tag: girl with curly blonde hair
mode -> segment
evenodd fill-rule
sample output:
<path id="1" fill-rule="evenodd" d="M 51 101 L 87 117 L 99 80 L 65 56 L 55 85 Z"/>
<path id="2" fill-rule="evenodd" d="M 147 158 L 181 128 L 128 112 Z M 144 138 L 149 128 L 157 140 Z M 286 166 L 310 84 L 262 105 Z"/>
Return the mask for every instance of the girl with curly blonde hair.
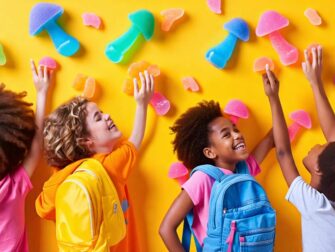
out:
<path id="1" fill-rule="evenodd" d="M 55 167 L 57 172 L 44 184 L 43 191 L 37 199 L 36 204 L 37 213 L 43 218 L 55 221 L 57 222 L 55 214 L 57 209 L 57 215 L 62 210 L 57 208 L 55 204 L 55 200 L 57 189 L 67 177 L 71 175 L 79 166 L 85 158 L 92 158 L 98 160 L 103 166 L 107 172 L 115 187 L 121 203 L 125 221 L 127 224 L 126 236 L 119 244 L 107 248 L 106 251 L 141 251 L 141 246 L 138 241 L 136 233 L 132 205 L 129 201 L 129 195 L 126 183 L 130 174 L 133 169 L 137 156 L 137 150 L 140 146 L 143 139 L 146 124 L 147 106 L 153 94 L 154 86 L 154 78 L 146 72 L 140 73 L 141 85 L 140 91 L 137 82 L 134 78 L 134 97 L 137 103 L 134 126 L 132 133 L 128 140 L 120 141 L 122 134 L 108 113 L 103 113 L 95 103 L 81 97 L 74 98 L 54 111 L 45 121 L 44 134 L 44 143 L 46 156 L 49 164 Z M 78 225 L 85 225 L 81 223 L 77 223 Z"/>

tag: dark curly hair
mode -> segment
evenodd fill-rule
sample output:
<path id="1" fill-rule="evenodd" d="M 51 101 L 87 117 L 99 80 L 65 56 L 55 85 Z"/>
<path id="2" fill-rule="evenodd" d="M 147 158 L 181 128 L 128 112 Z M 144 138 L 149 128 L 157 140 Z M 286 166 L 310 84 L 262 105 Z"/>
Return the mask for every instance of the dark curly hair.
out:
<path id="1" fill-rule="evenodd" d="M 213 160 L 206 157 L 203 152 L 203 149 L 209 145 L 209 132 L 208 125 L 215 119 L 223 116 L 219 103 L 212 101 L 202 101 L 196 106 L 189 109 L 177 119 L 173 126 L 169 129 L 175 134 L 175 138 L 172 143 L 178 158 L 187 168 L 192 169 L 197 166 L 203 164 L 214 164 Z"/>
<path id="2" fill-rule="evenodd" d="M 5 85 L 0 83 L 0 179 L 4 177 L 8 173 L 15 170 L 23 161 L 30 150 L 32 141 L 36 131 L 34 112 L 31 107 L 32 104 L 22 100 L 26 96 L 26 92 L 16 93 L 5 89 Z"/>
<path id="3" fill-rule="evenodd" d="M 330 142 L 326 147 L 320 154 L 318 158 L 318 166 L 322 173 L 322 175 L 320 183 L 320 192 L 324 194 L 329 200 L 334 201 L 335 201 L 335 142 Z"/>
<path id="4" fill-rule="evenodd" d="M 86 124 L 87 111 L 86 109 L 88 100 L 82 97 L 75 97 L 65 104 L 59 107 L 45 119 L 44 124 L 43 136 L 44 138 L 44 151 L 49 165 L 54 166 L 59 168 L 63 168 L 69 164 L 80 159 L 88 157 L 92 155 L 87 146 L 83 144 L 81 140 L 85 137 L 89 135 Z"/>

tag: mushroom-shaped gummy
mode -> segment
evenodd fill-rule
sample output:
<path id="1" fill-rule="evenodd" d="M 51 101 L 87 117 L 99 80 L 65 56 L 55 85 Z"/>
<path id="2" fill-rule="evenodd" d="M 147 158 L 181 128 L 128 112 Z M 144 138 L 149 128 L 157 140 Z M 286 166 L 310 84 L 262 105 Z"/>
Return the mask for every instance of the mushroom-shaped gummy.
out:
<path id="1" fill-rule="evenodd" d="M 56 23 L 57 19 L 63 14 L 64 10 L 62 7 L 54 4 L 46 3 L 37 3 L 33 8 L 30 14 L 30 35 L 36 35 L 45 30 L 47 31 L 53 42 L 56 48 L 59 53 L 65 56 L 70 56 L 76 53 L 80 46 L 79 42 L 74 38 L 63 31 L 61 27 Z"/>
<path id="2" fill-rule="evenodd" d="M 249 112 L 247 107 L 242 101 L 234 99 L 229 101 L 224 109 L 224 113 L 228 114 L 232 123 L 236 124 L 240 118 L 247 119 L 249 116 Z"/>
<path id="3" fill-rule="evenodd" d="M 184 164 L 180 162 L 176 162 L 171 165 L 168 173 L 168 177 L 173 179 L 177 180 L 180 186 L 182 185 L 187 181 L 189 172 L 188 173 L 188 169 L 183 165 Z"/>
<path id="4" fill-rule="evenodd" d="M 160 93 L 155 91 L 150 101 L 151 106 L 153 107 L 157 115 L 163 116 L 164 115 L 170 110 L 170 103 L 169 101 L 164 95 Z"/>
<path id="5" fill-rule="evenodd" d="M 288 128 L 289 137 L 291 142 L 293 142 L 294 139 L 297 134 L 302 127 L 308 129 L 310 129 L 312 125 L 310 116 L 309 115 L 306 111 L 302 110 L 298 110 L 293 112 L 292 112 L 289 116 L 292 121 L 293 119 L 293 124 L 291 124 Z"/>
<path id="6" fill-rule="evenodd" d="M 285 65 L 290 65 L 295 63 L 298 59 L 298 50 L 293 46 L 286 41 L 279 32 L 279 30 L 289 25 L 289 20 L 277 12 L 273 11 L 267 11 L 262 14 L 258 23 L 256 30 L 256 36 L 260 37 L 268 35 L 272 45 L 279 55 L 280 57 L 280 61 Z"/>
<path id="7" fill-rule="evenodd" d="M 135 43 L 138 37 L 142 35 L 146 40 L 150 40 L 153 35 L 154 31 L 155 22 L 154 17 L 152 13 L 146 10 L 140 10 L 133 13 L 128 16 L 132 24 L 129 30 L 120 37 L 107 45 L 105 52 L 106 55 L 112 62 L 117 63 L 121 62 L 126 52 L 130 50 Z"/>
<path id="8" fill-rule="evenodd" d="M 207 51 L 206 55 L 206 59 L 216 67 L 220 69 L 225 68 L 226 64 L 231 57 L 235 47 L 238 39 L 244 41 L 249 41 L 249 29 L 247 23 L 243 19 L 235 18 L 224 24 L 224 28 L 230 33 L 223 42 Z"/>

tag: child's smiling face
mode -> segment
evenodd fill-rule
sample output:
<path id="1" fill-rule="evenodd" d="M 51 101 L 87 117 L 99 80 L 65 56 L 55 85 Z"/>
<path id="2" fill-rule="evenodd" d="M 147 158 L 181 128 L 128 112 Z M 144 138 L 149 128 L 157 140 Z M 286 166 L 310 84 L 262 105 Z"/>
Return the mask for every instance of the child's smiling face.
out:
<path id="1" fill-rule="evenodd" d="M 208 126 L 209 132 L 209 138 L 210 146 L 204 149 L 205 155 L 214 160 L 216 165 L 220 167 L 234 170 L 237 162 L 244 160 L 248 157 L 249 154 L 247 150 L 243 135 L 231 121 L 223 117 L 218 117 L 211 122 Z"/>
<path id="2" fill-rule="evenodd" d="M 88 102 L 86 108 L 87 112 L 86 123 L 89 134 L 89 139 L 91 142 L 90 147 L 95 153 L 108 152 L 112 151 L 116 143 L 120 138 L 122 134 L 111 119 L 109 115 L 104 113 L 98 108 L 97 104 L 92 102 Z"/>

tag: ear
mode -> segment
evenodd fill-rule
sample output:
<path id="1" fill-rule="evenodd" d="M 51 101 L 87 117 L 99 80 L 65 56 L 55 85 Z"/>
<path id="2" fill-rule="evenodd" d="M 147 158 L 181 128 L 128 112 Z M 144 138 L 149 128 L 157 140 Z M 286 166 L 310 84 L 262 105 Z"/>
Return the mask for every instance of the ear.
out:
<path id="1" fill-rule="evenodd" d="M 203 150 L 203 154 L 208 158 L 211 159 L 215 159 L 217 156 L 213 149 L 209 147 L 205 147 Z"/>
<path id="2" fill-rule="evenodd" d="M 81 138 L 77 139 L 77 142 L 79 145 L 87 147 L 89 149 L 91 149 L 93 146 L 94 142 L 89 138 Z"/>
<path id="3" fill-rule="evenodd" d="M 314 169 L 314 173 L 319 176 L 322 176 L 323 174 L 319 167 L 317 165 Z"/>

